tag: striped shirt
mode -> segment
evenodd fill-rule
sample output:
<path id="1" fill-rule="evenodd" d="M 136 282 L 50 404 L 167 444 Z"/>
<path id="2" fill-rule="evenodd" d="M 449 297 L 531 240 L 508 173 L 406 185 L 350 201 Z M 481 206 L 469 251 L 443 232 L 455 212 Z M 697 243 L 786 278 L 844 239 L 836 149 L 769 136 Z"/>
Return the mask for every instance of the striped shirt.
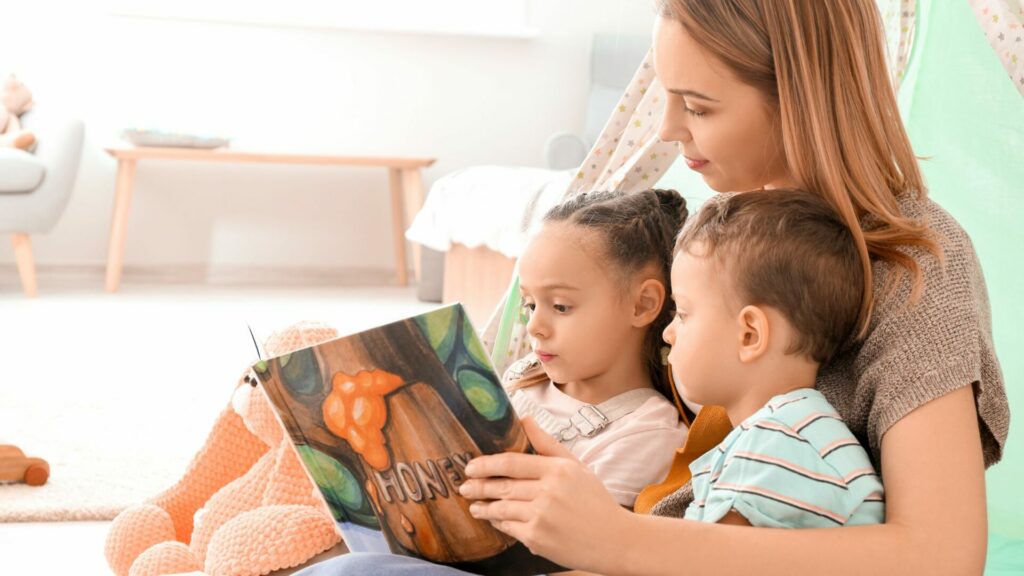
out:
<path id="1" fill-rule="evenodd" d="M 866 452 L 824 396 L 815 389 L 803 388 L 773 398 L 762 408 L 730 432 L 723 442 L 690 464 L 694 501 L 687 509 L 685 519 L 716 523 L 733 509 L 755 526 L 772 527 L 811 528 L 882 523 L 885 515 L 883 486 Z"/>

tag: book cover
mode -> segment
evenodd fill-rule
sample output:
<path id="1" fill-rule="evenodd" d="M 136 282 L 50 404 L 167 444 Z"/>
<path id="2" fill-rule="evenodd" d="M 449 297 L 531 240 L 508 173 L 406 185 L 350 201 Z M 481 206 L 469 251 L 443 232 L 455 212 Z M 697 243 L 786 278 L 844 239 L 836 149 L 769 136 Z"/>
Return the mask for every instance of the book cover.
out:
<path id="1" fill-rule="evenodd" d="M 253 368 L 294 443 L 302 461 L 326 501 L 351 551 L 388 552 L 416 557 L 478 574 L 501 576 L 531 575 L 561 570 L 557 565 L 533 554 L 519 542 L 469 514 L 469 502 L 458 493 L 468 461 L 482 454 L 533 451 L 478 337 L 460 303 L 437 310 L 259 362 Z"/>

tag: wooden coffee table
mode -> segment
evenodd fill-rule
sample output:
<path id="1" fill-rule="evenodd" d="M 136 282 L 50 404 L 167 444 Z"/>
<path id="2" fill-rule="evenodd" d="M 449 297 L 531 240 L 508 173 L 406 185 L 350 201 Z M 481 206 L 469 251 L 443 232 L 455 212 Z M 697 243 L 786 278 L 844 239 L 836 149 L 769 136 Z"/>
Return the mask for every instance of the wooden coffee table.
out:
<path id="1" fill-rule="evenodd" d="M 127 228 L 136 164 L 141 160 L 181 160 L 274 164 L 299 164 L 387 168 L 389 177 L 392 213 L 392 230 L 395 247 L 395 262 L 398 285 L 407 285 L 407 259 L 404 234 L 408 218 L 413 217 L 423 205 L 424 191 L 421 171 L 435 162 L 435 158 L 359 156 L 308 154 L 289 154 L 218 149 L 213 150 L 181 148 L 137 147 L 127 146 L 106 148 L 106 152 L 118 160 L 114 207 L 109 244 L 106 273 L 106 291 L 117 292 L 120 283 Z M 419 278 L 420 270 L 419 245 L 412 244 L 414 275 Z"/>

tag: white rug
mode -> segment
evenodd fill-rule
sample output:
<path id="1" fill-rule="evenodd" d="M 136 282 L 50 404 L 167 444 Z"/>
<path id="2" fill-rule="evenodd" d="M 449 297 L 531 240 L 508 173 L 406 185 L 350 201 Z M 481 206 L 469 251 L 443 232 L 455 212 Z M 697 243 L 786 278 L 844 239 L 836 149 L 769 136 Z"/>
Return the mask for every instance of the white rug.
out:
<path id="1" fill-rule="evenodd" d="M 125 507 L 149 498 L 175 482 L 203 442 L 216 415 L 226 406 L 239 375 L 257 356 L 246 326 L 250 325 L 261 340 L 275 330 L 301 320 L 321 320 L 347 334 L 435 307 L 415 300 L 413 290 L 388 287 L 287 289 L 161 286 L 124 288 L 120 294 L 108 295 L 98 286 L 85 291 L 42 294 L 33 302 L 11 293 L 0 294 L 0 443 L 9 443 L 49 462 L 52 471 L 47 485 L 0 484 L 0 521 L 109 520 Z"/>

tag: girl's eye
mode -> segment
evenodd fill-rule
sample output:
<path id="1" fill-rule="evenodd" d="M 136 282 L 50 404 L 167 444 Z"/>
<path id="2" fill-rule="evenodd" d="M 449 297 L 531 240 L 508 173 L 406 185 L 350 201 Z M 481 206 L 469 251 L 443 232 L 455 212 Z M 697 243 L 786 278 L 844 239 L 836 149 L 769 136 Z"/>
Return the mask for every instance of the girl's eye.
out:
<path id="1" fill-rule="evenodd" d="M 692 116 L 697 117 L 703 117 L 706 113 L 695 110 L 688 107 L 685 107 L 685 111 Z"/>
<path id="2" fill-rule="evenodd" d="M 685 314 L 681 312 L 677 312 L 675 316 L 680 322 L 685 322 Z"/>
<path id="3" fill-rule="evenodd" d="M 571 308 L 570 306 L 562 304 L 556 304 L 552 306 L 554 310 L 560 313 L 568 313 Z"/>
<path id="4" fill-rule="evenodd" d="M 530 302 L 523 301 L 521 304 L 521 307 L 526 310 L 530 312 L 534 311 L 535 308 L 535 304 Z"/>

